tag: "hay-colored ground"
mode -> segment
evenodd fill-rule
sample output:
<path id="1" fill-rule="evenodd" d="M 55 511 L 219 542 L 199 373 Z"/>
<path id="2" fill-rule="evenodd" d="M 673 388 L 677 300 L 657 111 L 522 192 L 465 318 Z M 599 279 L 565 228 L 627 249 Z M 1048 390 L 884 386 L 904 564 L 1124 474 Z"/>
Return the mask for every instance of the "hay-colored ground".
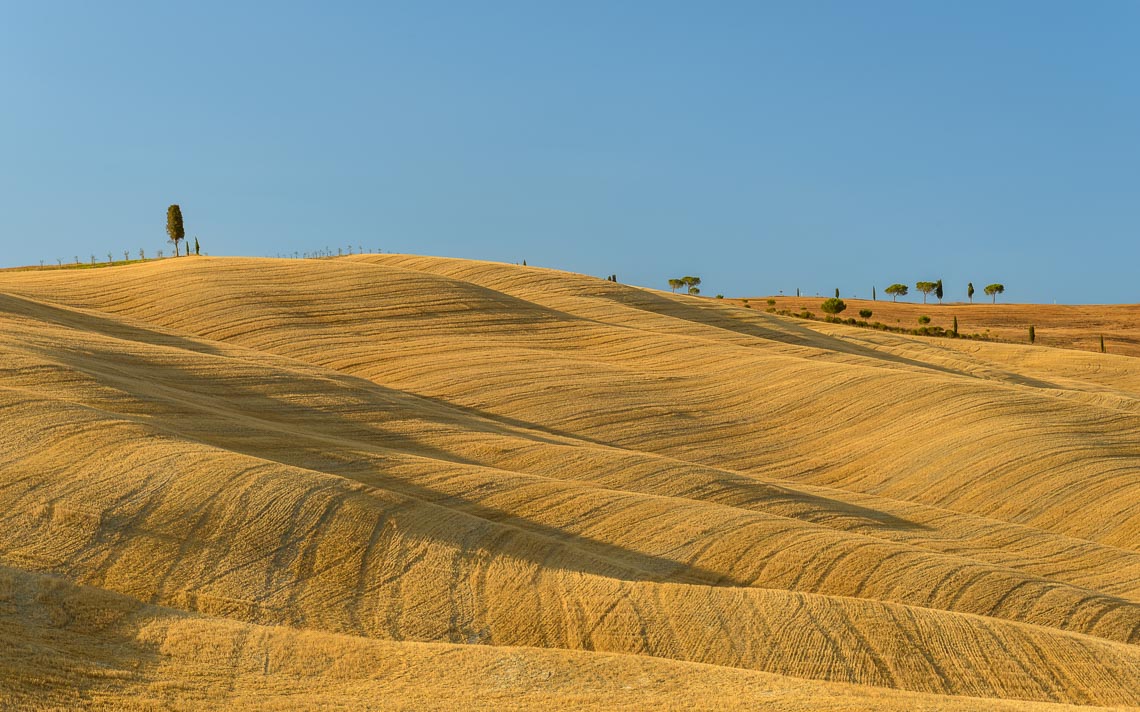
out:
<path id="1" fill-rule="evenodd" d="M 912 329 L 919 326 L 917 318 L 923 315 L 931 317 L 931 325 L 952 329 L 954 316 L 958 317 L 960 334 L 983 334 L 993 339 L 1028 344 L 1028 327 L 1034 325 L 1037 345 L 1100 352 L 1100 336 L 1104 336 L 1108 353 L 1140 357 L 1140 304 L 1102 305 L 1064 305 L 1003 303 L 1001 294 L 996 304 L 978 288 L 973 304 L 946 300 L 940 305 L 932 294 L 923 305 L 921 293 L 907 295 L 904 301 L 892 302 L 889 295 L 879 294 L 878 301 L 844 298 L 848 308 L 839 316 L 859 318 L 860 309 L 872 309 L 871 321 Z M 773 299 L 778 310 L 811 311 L 818 317 L 824 316 L 819 307 L 826 297 L 801 298 L 774 296 L 747 299 L 751 309 L 764 311 L 769 308 L 767 301 Z M 743 307 L 742 299 L 726 299 L 728 303 Z"/>
<path id="2" fill-rule="evenodd" d="M 1058 704 L 1140 706 L 1140 361 L 1113 354 L 911 337 L 780 317 L 715 301 L 663 294 L 551 270 L 413 256 L 371 255 L 318 261 L 195 258 L 100 269 L 0 273 L 0 631 L 0 701 L 16 707 L 416 708 L 501 707 L 868 709 L 1022 709 Z"/>
<path id="3" fill-rule="evenodd" d="M 61 580 L 0 568 L 0 629 L 8 646 L 0 652 L 0 709 L 197 710 L 201 709 L 346 710 L 486 709 L 719 710 L 745 705 L 787 710 L 843 710 L 896 709 L 948 712 L 988 709 L 1000 711 L 1089 709 L 1063 705 L 950 697 L 790 678 L 769 673 L 612 653 L 383 640 L 249 624 L 155 608 L 128 597 L 75 586 Z"/>

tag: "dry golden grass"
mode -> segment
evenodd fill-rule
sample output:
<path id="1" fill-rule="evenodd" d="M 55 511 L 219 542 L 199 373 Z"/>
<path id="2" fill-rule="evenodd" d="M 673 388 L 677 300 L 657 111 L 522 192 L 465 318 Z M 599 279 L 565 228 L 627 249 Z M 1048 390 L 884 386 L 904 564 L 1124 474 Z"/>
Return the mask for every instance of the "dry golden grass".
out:
<path id="1" fill-rule="evenodd" d="M 202 709 L 344 710 L 389 709 L 517 709 L 558 708 L 612 710 L 659 709 L 718 710 L 746 705 L 783 710 L 862 710 L 875 709 L 959 711 L 984 709 L 1004 711 L 1077 709 L 1069 706 L 942 696 L 788 678 L 769 673 L 607 653 L 435 643 L 397 642 L 285 628 L 260 626 L 166 610 L 123 596 L 0 567 L 0 631 L 8 645 L 0 649 L 0 707 L 7 709 L 197 710 Z"/>
<path id="2" fill-rule="evenodd" d="M 0 657 L 0 677 L 14 706 L 295 708 L 552 707 L 851 709 L 1021 709 L 1053 704 L 1140 706 L 1140 361 L 1118 355 L 912 337 L 779 317 L 711 300 L 677 297 L 550 270 L 425 257 L 370 255 L 319 261 L 198 258 L 93 270 L 0 273 L 0 625 L 13 643 Z"/>

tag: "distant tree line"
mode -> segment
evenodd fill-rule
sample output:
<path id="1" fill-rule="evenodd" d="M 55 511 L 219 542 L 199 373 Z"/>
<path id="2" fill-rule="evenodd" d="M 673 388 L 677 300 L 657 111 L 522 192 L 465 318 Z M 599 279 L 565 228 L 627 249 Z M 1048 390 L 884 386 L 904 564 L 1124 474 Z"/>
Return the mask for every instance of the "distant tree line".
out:
<path id="1" fill-rule="evenodd" d="M 279 252 L 274 255 L 278 258 L 315 259 L 338 257 L 346 255 L 351 256 L 355 254 L 382 254 L 383 250 L 377 247 L 373 248 L 358 244 L 357 246 L 338 247 L 334 248 L 326 247 L 310 251 Z M 526 261 L 524 260 L 520 263 L 516 263 L 526 267 Z"/>
<path id="2" fill-rule="evenodd" d="M 919 281 L 915 283 L 915 289 L 923 294 L 923 303 L 927 304 L 927 296 L 933 293 L 941 305 L 944 295 L 942 279 L 934 281 Z M 894 283 L 886 288 L 885 293 L 892 295 L 892 301 L 897 301 L 897 296 L 907 296 L 909 289 L 906 284 Z M 986 294 L 993 297 L 993 302 L 996 303 L 996 295 L 1004 293 L 1005 289 L 1004 285 L 1000 283 L 994 283 L 983 288 Z M 971 304 L 975 291 L 972 282 L 967 284 L 966 294 Z M 873 300 L 876 293 L 873 286 L 872 290 Z"/>

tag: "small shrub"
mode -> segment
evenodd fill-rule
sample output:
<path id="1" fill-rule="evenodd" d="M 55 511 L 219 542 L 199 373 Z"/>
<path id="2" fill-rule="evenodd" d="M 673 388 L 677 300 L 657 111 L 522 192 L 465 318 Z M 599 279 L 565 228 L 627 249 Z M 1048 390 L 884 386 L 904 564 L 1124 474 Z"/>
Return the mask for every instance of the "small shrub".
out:
<path id="1" fill-rule="evenodd" d="M 775 299 L 768 298 L 767 303 L 769 306 L 773 306 L 777 303 Z"/>
<path id="2" fill-rule="evenodd" d="M 776 313 L 777 309 L 774 307 L 768 307 L 765 312 L 772 313 Z"/>
<path id="3" fill-rule="evenodd" d="M 718 294 L 714 297 L 717 299 L 724 299 L 724 297 L 722 294 Z"/>
<path id="4" fill-rule="evenodd" d="M 918 317 L 918 323 L 924 325 L 929 324 L 931 320 L 930 316 L 923 315 Z"/>
<path id="5" fill-rule="evenodd" d="M 859 311 L 859 315 L 864 319 L 870 318 L 873 314 L 872 310 L 863 308 Z"/>

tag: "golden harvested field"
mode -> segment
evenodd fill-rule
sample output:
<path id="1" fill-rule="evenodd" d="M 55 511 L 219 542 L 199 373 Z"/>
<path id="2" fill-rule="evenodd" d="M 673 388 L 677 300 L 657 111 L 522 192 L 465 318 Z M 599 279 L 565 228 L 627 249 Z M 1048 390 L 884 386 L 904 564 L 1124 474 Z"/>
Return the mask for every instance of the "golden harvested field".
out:
<path id="1" fill-rule="evenodd" d="M 958 317 L 960 334 L 987 334 L 994 339 L 1028 344 L 1028 327 L 1035 326 L 1037 346 L 1050 346 L 1100 352 L 1100 336 L 1104 336 L 1108 353 L 1140 357 L 1140 304 L 1104 305 L 1059 305 L 1003 303 L 1000 295 L 996 305 L 979 288 L 972 304 L 945 300 L 940 306 L 931 294 L 926 305 L 921 302 L 921 293 L 904 297 L 907 301 L 892 302 L 889 295 L 881 295 L 877 301 L 843 298 L 848 308 L 838 316 L 859 318 L 860 309 L 872 309 L 873 315 L 869 321 L 879 321 L 889 326 L 911 329 L 919 326 L 917 319 L 923 315 L 931 317 L 931 325 L 951 330 L 954 317 Z M 807 309 L 819 317 L 824 316 L 819 307 L 826 297 L 774 297 L 748 298 L 749 308 L 763 311 L 769 308 L 768 299 L 775 300 L 775 309 L 799 312 Z M 743 307 L 743 300 L 727 299 L 728 303 Z"/>
<path id="2" fill-rule="evenodd" d="M 1140 706 L 1140 359 L 1048 347 L 1043 320 L 1037 346 L 912 337 L 772 315 L 723 301 L 676 296 L 551 270 L 429 257 L 367 255 L 324 260 L 179 258 L 104 269 L 0 272 L 0 709 L 560 709 L 1014 710 Z"/>

